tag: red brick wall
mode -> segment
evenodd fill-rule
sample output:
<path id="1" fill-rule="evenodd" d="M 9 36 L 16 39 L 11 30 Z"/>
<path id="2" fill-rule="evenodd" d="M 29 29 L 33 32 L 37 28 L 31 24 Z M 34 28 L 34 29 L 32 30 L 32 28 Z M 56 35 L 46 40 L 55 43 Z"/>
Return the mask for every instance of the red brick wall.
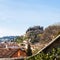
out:
<path id="1" fill-rule="evenodd" d="M 27 57 L 26 52 L 19 50 L 14 54 L 13 53 L 12 58 L 15 57 L 22 57 L 20 56 L 26 57 L 26 55 Z"/>

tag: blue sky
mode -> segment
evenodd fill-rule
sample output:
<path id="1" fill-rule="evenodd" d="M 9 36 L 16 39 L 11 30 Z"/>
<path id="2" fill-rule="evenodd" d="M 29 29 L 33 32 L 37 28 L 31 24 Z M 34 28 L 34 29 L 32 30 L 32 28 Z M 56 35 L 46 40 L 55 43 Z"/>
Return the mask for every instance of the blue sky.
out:
<path id="1" fill-rule="evenodd" d="M 50 25 L 55 23 L 60 22 L 60 0 L 0 0 L 0 36 L 4 36 L 15 35 L 20 35 L 24 34 L 27 29 L 28 28 L 32 26 L 34 26 L 38 25 L 46 27 Z"/>

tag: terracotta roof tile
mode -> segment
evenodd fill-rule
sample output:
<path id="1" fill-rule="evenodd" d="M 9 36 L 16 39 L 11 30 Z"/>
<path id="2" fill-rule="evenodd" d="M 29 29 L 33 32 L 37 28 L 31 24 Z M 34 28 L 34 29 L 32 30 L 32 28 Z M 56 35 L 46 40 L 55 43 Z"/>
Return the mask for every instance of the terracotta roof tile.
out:
<path id="1" fill-rule="evenodd" d="M 11 49 L 13 48 L 0 48 L 0 58 L 8 58 L 12 56 L 12 54 L 13 54 L 20 49 L 20 50 L 25 51 L 19 48 Z"/>

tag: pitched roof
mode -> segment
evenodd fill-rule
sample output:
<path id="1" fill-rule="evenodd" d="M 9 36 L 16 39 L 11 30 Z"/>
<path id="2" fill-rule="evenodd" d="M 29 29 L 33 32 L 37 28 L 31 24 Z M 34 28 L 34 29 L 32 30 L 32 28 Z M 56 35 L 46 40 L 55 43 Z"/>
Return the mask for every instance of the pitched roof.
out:
<path id="1" fill-rule="evenodd" d="M 36 53 L 38 54 L 39 53 L 49 46 L 60 37 L 60 35 L 57 36 L 57 37 L 53 39 L 46 45 L 40 49 L 41 50 Z M 36 55 L 36 54 L 35 53 L 35 55 Z"/>
<path id="2" fill-rule="evenodd" d="M 15 49 L 17 48 L 14 49 L 10 48 L 0 48 L 0 58 L 9 58 L 10 57 L 19 50 L 24 51 L 25 53 L 25 51 L 19 48 Z"/>
<path id="3" fill-rule="evenodd" d="M 55 38 L 45 46 L 40 50 L 40 52 L 49 46 L 54 42 L 60 37 L 60 35 L 59 35 Z"/>
<path id="4" fill-rule="evenodd" d="M 60 36 L 59 34 L 56 38 L 52 39 L 53 40 L 48 43 L 48 44 L 41 48 L 42 49 L 35 54 L 31 56 L 27 57 L 27 59 L 36 55 L 43 51 L 43 50 L 49 46 L 54 42 L 60 37 Z"/>

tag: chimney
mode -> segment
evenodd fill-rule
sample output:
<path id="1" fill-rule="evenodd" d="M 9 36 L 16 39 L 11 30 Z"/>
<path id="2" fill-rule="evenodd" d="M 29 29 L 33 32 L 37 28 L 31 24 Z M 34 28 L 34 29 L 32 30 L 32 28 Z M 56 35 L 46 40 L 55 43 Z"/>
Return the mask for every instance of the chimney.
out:
<path id="1" fill-rule="evenodd" d="M 6 43 L 6 45 L 6 50 L 8 47 Z"/>

